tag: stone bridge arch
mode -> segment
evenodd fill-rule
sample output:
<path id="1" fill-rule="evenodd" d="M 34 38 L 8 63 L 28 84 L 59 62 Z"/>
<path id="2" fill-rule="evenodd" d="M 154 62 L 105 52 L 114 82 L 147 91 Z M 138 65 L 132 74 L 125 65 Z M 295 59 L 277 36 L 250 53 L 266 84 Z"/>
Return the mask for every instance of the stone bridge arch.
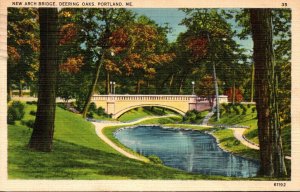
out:
<path id="1" fill-rule="evenodd" d="M 210 109 L 209 103 L 207 99 L 198 97 L 195 95 L 93 95 L 91 102 L 95 103 L 97 107 L 101 107 L 105 109 L 105 113 L 112 114 L 112 117 L 116 119 L 126 112 L 130 110 L 138 107 L 151 106 L 155 106 L 170 109 L 179 113 L 183 115 L 188 111 L 194 109 L 200 111 Z M 220 103 L 227 102 L 227 97 L 220 96 L 219 99 Z"/>

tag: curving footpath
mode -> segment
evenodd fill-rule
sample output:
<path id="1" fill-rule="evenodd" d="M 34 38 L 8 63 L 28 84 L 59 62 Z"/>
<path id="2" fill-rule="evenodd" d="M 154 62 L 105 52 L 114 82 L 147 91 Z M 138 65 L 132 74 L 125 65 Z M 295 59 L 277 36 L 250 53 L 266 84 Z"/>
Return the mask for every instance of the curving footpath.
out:
<path id="1" fill-rule="evenodd" d="M 142 158 L 134 155 L 126 151 L 118 146 L 114 143 L 108 138 L 104 135 L 102 131 L 104 127 L 110 126 L 121 125 L 127 126 L 128 125 L 133 125 L 140 122 L 147 120 L 160 118 L 176 116 L 178 115 L 174 115 L 170 114 L 170 115 L 161 116 L 147 117 L 139 119 L 138 120 L 127 123 L 113 122 L 106 122 L 108 121 L 102 122 L 92 122 L 95 126 L 95 130 L 97 135 L 106 143 L 120 153 L 129 158 L 134 159 L 145 162 L 145 159 Z"/>
<path id="2" fill-rule="evenodd" d="M 244 145 L 252 149 L 259 150 L 259 146 L 256 145 L 252 143 L 245 139 L 244 135 L 243 137 L 244 130 L 245 132 L 246 128 L 228 128 L 232 130 L 233 130 L 234 135 L 236 139 L 237 139 Z"/>

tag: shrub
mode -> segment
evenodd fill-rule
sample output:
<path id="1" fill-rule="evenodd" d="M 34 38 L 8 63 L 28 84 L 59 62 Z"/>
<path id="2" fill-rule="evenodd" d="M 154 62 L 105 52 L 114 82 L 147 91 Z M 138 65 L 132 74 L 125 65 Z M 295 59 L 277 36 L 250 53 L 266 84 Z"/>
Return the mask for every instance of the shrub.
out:
<path id="1" fill-rule="evenodd" d="M 243 110 L 242 115 L 246 115 L 247 109 L 244 105 L 240 104 L 240 108 Z"/>
<path id="2" fill-rule="evenodd" d="M 251 109 L 253 114 L 254 113 L 256 112 L 256 107 L 254 107 Z"/>
<path id="3" fill-rule="evenodd" d="M 155 155 L 149 155 L 148 158 L 152 163 L 157 164 L 163 164 L 162 160 L 157 156 Z"/>
<path id="4" fill-rule="evenodd" d="M 249 104 L 247 104 L 247 108 L 251 108 L 251 105 Z"/>
<path id="5" fill-rule="evenodd" d="M 94 102 L 90 103 L 88 112 L 89 111 L 90 112 L 96 112 L 97 110 L 96 104 Z"/>
<path id="6" fill-rule="evenodd" d="M 225 110 L 227 106 L 227 104 L 226 103 L 222 103 L 221 105 Z"/>
<path id="7" fill-rule="evenodd" d="M 67 110 L 67 108 L 66 104 L 62 103 L 57 103 L 57 106 L 65 110 Z"/>
<path id="8" fill-rule="evenodd" d="M 239 107 L 243 110 L 247 109 L 246 108 L 243 104 L 239 104 Z"/>
<path id="9" fill-rule="evenodd" d="M 225 110 L 226 109 L 222 108 L 220 110 L 220 116 L 222 117 L 224 114 Z"/>
<path id="10" fill-rule="evenodd" d="M 31 110 L 29 114 L 35 116 L 36 115 L 36 111 L 32 110 Z"/>
<path id="11" fill-rule="evenodd" d="M 27 101 L 26 104 L 33 105 L 33 104 L 37 104 L 37 101 Z"/>
<path id="12" fill-rule="evenodd" d="M 203 117 L 201 112 L 198 112 L 196 115 L 196 119 L 202 119 Z"/>
<path id="13" fill-rule="evenodd" d="M 240 115 L 240 112 L 236 105 L 233 105 L 233 110 L 235 111 L 236 115 Z"/>
<path id="14" fill-rule="evenodd" d="M 18 101 L 14 101 L 8 108 L 7 120 L 8 124 L 15 124 L 13 123 L 17 120 L 21 120 L 24 116 L 25 112 L 24 111 L 25 105 Z"/>
<path id="15" fill-rule="evenodd" d="M 102 115 L 106 115 L 105 110 L 104 108 L 100 107 L 96 110 L 96 115 L 97 113 L 100 117 Z"/>
<path id="16" fill-rule="evenodd" d="M 34 128 L 35 121 L 33 120 L 30 120 L 26 121 L 21 121 L 21 124 L 26 126 L 30 128 Z"/>
<path id="17" fill-rule="evenodd" d="M 229 113 L 230 115 L 231 111 L 231 105 L 226 105 L 225 109 L 226 113 Z"/>
<path id="18" fill-rule="evenodd" d="M 16 113 L 11 111 L 15 109 L 11 108 L 8 108 L 7 121 L 8 124 L 14 125 L 15 123 L 15 119 L 14 114 L 14 113 Z"/>
<path id="19" fill-rule="evenodd" d="M 87 115 L 88 118 L 93 118 L 93 112 L 88 112 Z"/>
<path id="20" fill-rule="evenodd" d="M 246 115 L 247 110 L 245 109 L 243 109 L 242 115 Z"/>

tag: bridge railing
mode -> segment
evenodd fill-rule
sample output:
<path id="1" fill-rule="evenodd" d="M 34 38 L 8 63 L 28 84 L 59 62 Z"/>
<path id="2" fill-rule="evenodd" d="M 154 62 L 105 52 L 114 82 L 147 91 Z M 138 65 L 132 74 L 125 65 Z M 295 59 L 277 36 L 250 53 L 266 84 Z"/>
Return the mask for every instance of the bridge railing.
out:
<path id="1" fill-rule="evenodd" d="M 143 101 L 148 101 L 152 100 L 163 101 L 161 100 L 168 101 L 193 101 L 191 100 L 198 101 L 204 101 L 208 99 L 204 98 L 201 98 L 194 95 L 93 95 L 92 97 L 92 101 L 136 101 L 134 100 Z"/>
<path id="2" fill-rule="evenodd" d="M 195 95 L 93 95 L 91 100 L 94 101 L 151 101 L 155 100 L 160 101 L 183 101 L 196 102 L 200 102 L 204 101 L 206 102 L 209 100 L 208 99 L 203 97 L 199 97 Z M 224 103 L 228 102 L 228 97 L 225 95 L 219 95 L 219 101 L 220 103 Z"/>

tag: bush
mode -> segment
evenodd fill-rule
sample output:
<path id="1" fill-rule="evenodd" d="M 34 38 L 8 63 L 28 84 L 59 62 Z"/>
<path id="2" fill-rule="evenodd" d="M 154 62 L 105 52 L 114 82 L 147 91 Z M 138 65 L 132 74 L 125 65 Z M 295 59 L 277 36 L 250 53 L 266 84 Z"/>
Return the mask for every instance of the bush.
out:
<path id="1" fill-rule="evenodd" d="M 203 117 L 201 112 L 198 112 L 196 115 L 196 119 L 202 119 Z"/>
<path id="2" fill-rule="evenodd" d="M 33 120 L 30 120 L 26 121 L 21 121 L 21 124 L 26 126 L 30 128 L 34 128 L 35 121 Z"/>
<path id="3" fill-rule="evenodd" d="M 10 111 L 14 109 L 10 108 L 12 109 L 9 108 L 8 110 L 7 119 L 7 123 L 13 125 L 15 124 L 15 119 L 14 114 L 15 112 Z"/>
<path id="4" fill-rule="evenodd" d="M 37 115 L 36 114 L 36 111 L 32 110 L 31 110 L 29 114 L 33 116 Z"/>
<path id="5" fill-rule="evenodd" d="M 256 112 L 256 107 L 254 107 L 251 109 L 253 114 L 254 113 Z"/>
<path id="6" fill-rule="evenodd" d="M 88 112 L 87 115 L 88 118 L 93 118 L 94 116 L 93 117 L 93 112 Z"/>
<path id="7" fill-rule="evenodd" d="M 21 120 L 24 116 L 25 112 L 24 111 L 25 105 L 18 101 L 14 101 L 8 108 L 7 120 L 8 124 L 14 124 L 16 120 Z"/>
<path id="8" fill-rule="evenodd" d="M 225 111 L 224 107 L 223 109 L 222 107 L 220 110 L 220 116 L 222 117 L 224 115 Z"/>
<path id="9" fill-rule="evenodd" d="M 251 105 L 249 104 L 247 104 L 247 108 L 251 108 Z"/>
<path id="10" fill-rule="evenodd" d="M 33 105 L 33 104 L 37 104 L 37 101 L 27 101 L 26 104 Z"/>
<path id="11" fill-rule="evenodd" d="M 96 112 L 99 116 L 104 115 L 108 115 L 105 113 L 105 109 L 101 107 L 99 107 Z"/>
<path id="12" fill-rule="evenodd" d="M 246 115 L 247 110 L 245 109 L 243 109 L 242 115 Z"/>
<path id="13" fill-rule="evenodd" d="M 90 112 L 96 112 L 97 110 L 96 104 L 94 102 L 90 103 L 88 112 L 89 111 Z"/>
<path id="14" fill-rule="evenodd" d="M 247 109 L 244 105 L 240 104 L 240 108 L 243 110 L 242 115 L 246 115 Z"/>
<path id="15" fill-rule="evenodd" d="M 246 108 L 243 104 L 239 104 L 239 106 L 242 110 L 246 110 Z"/>
<path id="16" fill-rule="evenodd" d="M 221 105 L 225 110 L 226 108 L 228 105 L 229 104 L 223 103 Z"/>
<path id="17" fill-rule="evenodd" d="M 163 164 L 162 160 L 157 156 L 155 155 L 150 155 L 147 157 L 152 163 L 157 164 Z"/>
<path id="18" fill-rule="evenodd" d="M 225 108 L 226 113 L 230 114 L 231 113 L 231 109 L 233 105 L 231 104 L 233 103 L 229 103 L 226 105 L 224 105 L 224 110 Z"/>
<path id="19" fill-rule="evenodd" d="M 233 105 L 233 110 L 235 111 L 236 115 L 240 115 L 240 112 L 236 105 Z"/>
<path id="20" fill-rule="evenodd" d="M 57 106 L 65 110 L 67 110 L 67 106 L 63 103 L 57 103 Z"/>

